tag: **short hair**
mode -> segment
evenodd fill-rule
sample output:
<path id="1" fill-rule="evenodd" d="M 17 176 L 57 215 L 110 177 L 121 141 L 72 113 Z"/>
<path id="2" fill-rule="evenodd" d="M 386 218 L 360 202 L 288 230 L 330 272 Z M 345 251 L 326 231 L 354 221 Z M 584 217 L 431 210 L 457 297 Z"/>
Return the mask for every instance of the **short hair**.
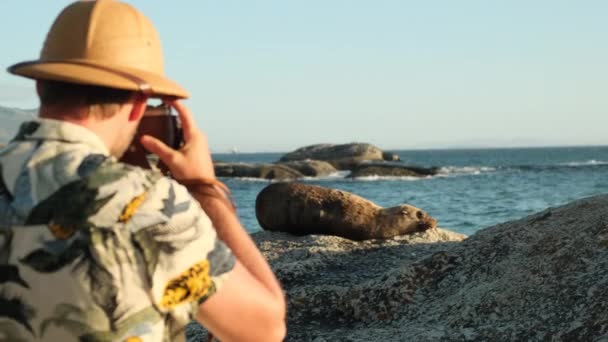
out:
<path id="1" fill-rule="evenodd" d="M 56 81 L 44 80 L 38 80 L 38 92 L 41 105 L 47 106 L 71 107 L 76 106 L 88 108 L 88 115 L 104 118 L 112 117 L 119 109 L 122 105 L 126 103 L 134 96 L 135 92 L 127 90 L 117 89 L 99 86 L 86 85 Z"/>

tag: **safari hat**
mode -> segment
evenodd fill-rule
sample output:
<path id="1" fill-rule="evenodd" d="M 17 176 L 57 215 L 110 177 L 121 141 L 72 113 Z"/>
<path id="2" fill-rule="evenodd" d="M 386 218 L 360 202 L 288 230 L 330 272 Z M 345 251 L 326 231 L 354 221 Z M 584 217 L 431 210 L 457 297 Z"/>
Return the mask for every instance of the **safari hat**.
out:
<path id="1" fill-rule="evenodd" d="M 164 76 L 162 51 L 158 34 L 150 21 L 140 12 L 128 4 L 113 0 L 98 0 L 96 1 L 78 1 L 66 7 L 55 20 L 47 36 L 39 59 L 16 64 L 7 69 L 10 73 L 34 79 L 59 81 L 137 91 L 152 97 L 171 96 L 182 98 L 188 97 L 188 93 L 180 86 Z"/>

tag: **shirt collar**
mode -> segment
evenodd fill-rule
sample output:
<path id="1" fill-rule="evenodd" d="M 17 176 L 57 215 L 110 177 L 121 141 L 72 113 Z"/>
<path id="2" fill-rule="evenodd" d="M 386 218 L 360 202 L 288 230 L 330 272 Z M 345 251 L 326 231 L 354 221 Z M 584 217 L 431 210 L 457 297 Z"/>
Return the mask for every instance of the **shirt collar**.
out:
<path id="1" fill-rule="evenodd" d="M 61 120 L 57 120 L 45 118 L 39 118 L 33 121 L 23 123 L 15 140 L 54 140 L 63 142 L 84 144 L 88 146 L 92 149 L 91 153 L 97 153 L 105 155 L 110 155 L 108 148 L 98 135 L 86 127 Z"/>

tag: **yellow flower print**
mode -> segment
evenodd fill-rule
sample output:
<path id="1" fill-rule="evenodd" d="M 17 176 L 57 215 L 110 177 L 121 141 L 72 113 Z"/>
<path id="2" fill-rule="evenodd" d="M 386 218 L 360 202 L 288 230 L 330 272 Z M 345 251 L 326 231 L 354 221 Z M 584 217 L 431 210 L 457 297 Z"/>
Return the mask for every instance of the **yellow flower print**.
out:
<path id="1" fill-rule="evenodd" d="M 124 223 L 128 222 L 134 214 L 136 210 L 140 207 L 144 200 L 146 195 L 146 191 L 140 195 L 134 198 L 126 205 L 121 214 L 119 218 L 119 222 Z"/>
<path id="2" fill-rule="evenodd" d="M 212 285 L 212 282 L 209 273 L 210 268 L 208 260 L 204 260 L 193 265 L 179 276 L 168 282 L 165 288 L 160 304 L 165 309 L 170 309 L 181 303 L 195 301 L 207 295 Z"/>
<path id="3" fill-rule="evenodd" d="M 127 338 L 122 342 L 143 342 L 143 341 L 140 337 L 134 336 L 132 336 Z"/>

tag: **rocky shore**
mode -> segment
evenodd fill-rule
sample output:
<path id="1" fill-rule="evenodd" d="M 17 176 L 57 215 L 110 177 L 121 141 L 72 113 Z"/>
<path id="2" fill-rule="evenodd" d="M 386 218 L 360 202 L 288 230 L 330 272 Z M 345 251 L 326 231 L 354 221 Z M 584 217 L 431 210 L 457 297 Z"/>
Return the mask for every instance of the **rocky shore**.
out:
<path id="1" fill-rule="evenodd" d="M 332 236 L 294 236 L 283 233 L 261 232 L 252 235 L 284 286 L 288 303 L 288 341 L 608 341 L 608 194 L 577 201 L 559 208 L 549 209 L 531 216 L 484 229 L 469 237 L 439 229 L 383 240 L 356 242 Z"/>
<path id="2" fill-rule="evenodd" d="M 365 143 L 340 144 L 342 145 L 324 144 L 312 145 L 300 148 L 281 157 L 277 162 L 263 164 L 215 162 L 215 172 L 218 177 L 256 178 L 272 180 L 293 180 L 308 177 L 323 177 L 335 174 L 339 171 L 351 171 L 345 176 L 352 178 L 373 176 L 410 177 L 425 177 L 437 174 L 440 169 L 433 167 L 421 167 L 402 163 L 398 155 L 384 151 L 373 145 Z"/>

